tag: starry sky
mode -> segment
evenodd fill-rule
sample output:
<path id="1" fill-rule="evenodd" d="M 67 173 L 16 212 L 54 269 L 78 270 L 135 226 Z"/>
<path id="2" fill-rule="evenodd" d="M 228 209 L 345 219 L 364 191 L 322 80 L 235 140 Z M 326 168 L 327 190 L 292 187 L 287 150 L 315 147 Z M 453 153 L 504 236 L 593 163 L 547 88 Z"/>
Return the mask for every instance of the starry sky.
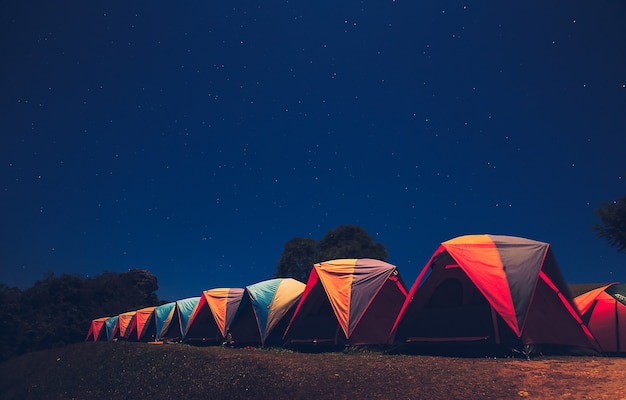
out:
<path id="1" fill-rule="evenodd" d="M 199 295 L 202 290 L 218 287 L 241 287 L 271 278 L 285 242 L 294 237 L 320 238 L 341 224 L 359 224 L 386 248 L 409 286 L 441 242 L 460 235 L 486 233 L 520 236 L 550 243 L 569 283 L 626 281 L 626 257 L 593 233 L 594 209 L 626 194 L 626 5 L 623 1 L 487 2 L 383 0 L 345 1 L 133 1 L 93 2 L 25 0 L 3 4 L 0 14 L 0 131 L 0 283 L 26 288 L 49 272 L 92 275 L 135 268 L 148 269 L 159 278 L 159 298 L 170 300 Z"/>

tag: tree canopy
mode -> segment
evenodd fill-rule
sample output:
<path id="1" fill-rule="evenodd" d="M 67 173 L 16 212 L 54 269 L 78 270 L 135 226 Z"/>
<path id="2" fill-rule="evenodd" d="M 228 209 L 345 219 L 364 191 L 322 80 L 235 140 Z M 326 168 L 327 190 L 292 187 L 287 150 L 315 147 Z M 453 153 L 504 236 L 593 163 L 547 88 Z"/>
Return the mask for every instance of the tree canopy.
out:
<path id="1" fill-rule="evenodd" d="M 158 288 L 157 278 L 148 271 L 139 269 L 132 269 L 124 273 L 107 272 L 91 278 L 68 274 L 57 276 L 50 274 L 35 283 L 33 287 L 24 290 L 0 284 L 0 362 L 31 351 L 55 347 L 84 340 L 90 322 L 95 318 L 116 315 L 123 312 L 158 304 L 159 300 L 155 292 Z"/>
<path id="2" fill-rule="evenodd" d="M 364 228 L 353 225 L 343 225 L 328 231 L 320 241 L 309 238 L 292 238 L 286 243 L 276 268 L 275 277 L 291 277 L 306 282 L 313 265 L 319 262 L 344 258 L 372 258 L 385 261 L 388 256 L 387 248 L 382 244 L 376 242 Z"/>
<path id="3" fill-rule="evenodd" d="M 617 247 L 618 252 L 626 252 L 626 195 L 615 201 L 602 203 L 600 207 L 594 211 L 601 223 L 592 225 L 592 229 L 595 230 L 598 236 L 607 240 L 610 246 Z"/>

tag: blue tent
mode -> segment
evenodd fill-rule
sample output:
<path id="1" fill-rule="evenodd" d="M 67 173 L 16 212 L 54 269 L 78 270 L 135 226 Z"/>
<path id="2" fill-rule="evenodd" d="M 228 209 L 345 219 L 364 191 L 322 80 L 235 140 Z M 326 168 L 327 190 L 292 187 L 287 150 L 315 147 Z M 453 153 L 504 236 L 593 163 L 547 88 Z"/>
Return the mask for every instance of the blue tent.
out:
<path id="1" fill-rule="evenodd" d="M 281 345 L 283 333 L 304 290 L 305 284 L 291 278 L 278 278 L 257 283 L 246 287 L 245 291 L 229 331 L 229 339 L 233 345 Z"/>
<path id="2" fill-rule="evenodd" d="M 176 302 L 171 302 L 156 307 L 154 311 L 154 318 L 156 334 L 155 339 L 160 340 L 165 337 L 168 331 L 172 321 L 174 314 L 175 310 Z"/>
<path id="3" fill-rule="evenodd" d="M 176 302 L 176 308 L 178 316 L 181 333 L 181 338 L 185 335 L 188 327 L 191 316 L 200 299 L 199 295 L 198 297 L 195 297 L 183 299 Z"/>
<path id="4" fill-rule="evenodd" d="M 113 332 L 118 320 L 118 316 L 117 315 L 107 319 L 105 322 L 105 328 L 107 339 L 109 341 L 113 339 Z"/>
<path id="5" fill-rule="evenodd" d="M 161 305 L 155 309 L 156 335 L 156 340 L 162 340 L 167 339 L 174 340 L 181 339 L 186 332 L 190 317 L 196 305 L 198 304 L 200 297 L 192 297 Z"/>

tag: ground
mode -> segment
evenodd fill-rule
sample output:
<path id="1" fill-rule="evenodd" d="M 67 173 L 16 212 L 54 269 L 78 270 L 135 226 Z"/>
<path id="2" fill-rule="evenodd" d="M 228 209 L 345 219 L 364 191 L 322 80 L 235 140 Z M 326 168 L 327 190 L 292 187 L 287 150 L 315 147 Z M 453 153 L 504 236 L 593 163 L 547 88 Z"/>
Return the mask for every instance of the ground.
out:
<path id="1" fill-rule="evenodd" d="M 236 349 L 217 347 L 195 347 L 177 344 L 119 343 L 85 343 L 31 354 L 0 364 L 0 399 L 86 399 L 101 398 L 114 399 L 139 398 L 162 399 L 180 398 L 189 399 L 378 399 L 559 399 L 626 399 L 626 357 L 540 357 L 529 360 L 521 358 L 490 358 L 486 357 L 464 358 L 416 355 L 390 355 L 379 352 L 338 353 L 303 353 L 284 350 Z"/>

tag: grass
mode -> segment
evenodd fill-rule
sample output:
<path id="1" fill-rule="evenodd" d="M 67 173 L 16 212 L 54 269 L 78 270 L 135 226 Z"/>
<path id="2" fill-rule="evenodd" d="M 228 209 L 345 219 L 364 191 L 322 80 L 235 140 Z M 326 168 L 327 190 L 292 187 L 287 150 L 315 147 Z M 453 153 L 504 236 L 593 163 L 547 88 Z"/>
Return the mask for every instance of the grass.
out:
<path id="1" fill-rule="evenodd" d="M 508 358 L 462 358 L 415 355 L 388 355 L 380 352 L 328 353 L 302 353 L 279 349 L 232 349 L 220 347 L 196 347 L 179 344 L 158 345 L 142 343 L 106 342 L 102 343 L 83 343 L 26 355 L 0 364 L 0 398 L 5 399 L 175 399 L 374 399 L 458 399 L 571 398 L 626 398 L 626 388 L 623 376 L 626 365 L 626 359 L 601 357 L 557 357 L 528 360 Z"/>

